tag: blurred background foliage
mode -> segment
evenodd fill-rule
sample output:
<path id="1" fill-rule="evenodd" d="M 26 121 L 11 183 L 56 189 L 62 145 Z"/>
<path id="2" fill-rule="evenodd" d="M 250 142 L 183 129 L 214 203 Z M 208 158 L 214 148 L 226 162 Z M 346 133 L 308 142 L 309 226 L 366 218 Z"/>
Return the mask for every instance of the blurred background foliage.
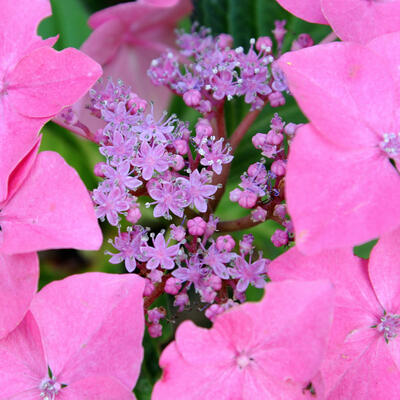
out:
<path id="1" fill-rule="evenodd" d="M 295 37 L 304 32 L 310 33 L 316 43 L 330 32 L 329 27 L 325 26 L 309 24 L 294 17 L 281 8 L 274 0 L 193 0 L 194 12 L 190 19 L 183 21 L 181 27 L 188 29 L 191 21 L 197 21 L 202 25 L 211 28 L 213 34 L 228 33 L 232 35 L 236 45 L 248 48 L 250 38 L 272 34 L 275 20 L 286 20 L 287 35 L 282 50 L 287 51 Z M 79 48 L 91 32 L 86 20 L 93 12 L 123 2 L 115 0 L 51 0 L 53 15 L 41 23 L 39 33 L 44 37 L 60 35 L 55 47 L 60 50 L 70 46 Z M 254 133 L 268 131 L 271 118 L 278 111 L 285 121 L 298 123 L 306 121 L 293 100 L 289 97 L 286 106 L 276 110 L 268 106 L 263 111 L 249 131 L 235 156 L 226 193 L 217 210 L 217 214 L 222 220 L 239 218 L 249 212 L 229 201 L 228 194 L 239 182 L 239 177 L 250 164 L 260 159 L 260 153 L 251 145 L 251 138 Z M 113 249 L 107 240 L 114 237 L 116 232 L 109 225 L 103 224 L 103 230 L 105 238 L 103 248 L 98 252 L 80 252 L 73 250 L 58 250 L 41 253 L 41 286 L 53 280 L 62 278 L 71 274 L 95 270 L 105 272 L 124 273 L 124 267 L 109 264 L 104 251 Z M 77 170 L 90 191 L 97 186 L 97 179 L 93 173 L 94 164 L 103 160 L 95 145 L 78 137 L 53 123 L 48 123 L 43 130 L 42 149 L 57 151 Z M 141 376 L 135 391 L 139 399 L 149 399 L 152 386 L 159 376 L 158 357 L 162 349 L 173 335 L 173 328 L 177 325 L 171 305 L 167 299 L 163 298 L 158 301 L 168 310 L 171 322 L 166 324 L 162 338 L 149 340 L 147 333 L 144 343 L 146 354 Z M 254 235 L 256 246 L 263 251 L 265 258 L 275 258 L 282 251 L 274 247 L 269 239 L 278 225 L 270 221 L 245 231 Z M 242 101 L 230 101 L 226 106 L 226 120 L 228 132 L 230 135 L 249 109 Z M 180 98 L 173 98 L 169 111 L 177 114 L 180 119 L 190 121 L 192 127 L 195 122 L 197 113 L 186 107 Z M 142 209 L 144 216 L 140 223 L 155 230 L 160 229 L 151 217 L 151 210 Z M 357 254 L 367 257 L 373 243 L 357 248 Z M 249 290 L 248 299 L 257 300 L 263 293 L 258 290 Z M 191 319 L 198 319 L 195 305 L 190 315 Z M 244 234 L 240 231 L 236 238 Z"/>

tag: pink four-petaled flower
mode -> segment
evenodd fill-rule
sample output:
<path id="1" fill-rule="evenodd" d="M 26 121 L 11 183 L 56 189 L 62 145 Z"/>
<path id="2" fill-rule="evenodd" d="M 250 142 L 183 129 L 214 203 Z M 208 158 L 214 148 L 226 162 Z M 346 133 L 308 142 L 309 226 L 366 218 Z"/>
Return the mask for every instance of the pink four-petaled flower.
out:
<path id="1" fill-rule="evenodd" d="M 35 297 L 27 314 L 19 326 L 5 338 L 0 341 L 0 399 L 36 400 L 41 398 L 55 400 L 134 400 L 132 390 L 138 377 L 143 356 L 142 342 L 144 326 L 144 318 L 142 309 L 144 280 L 135 275 L 115 275 L 99 273 L 90 273 L 68 277 L 64 281 L 53 282 L 41 290 Z"/>
<path id="2" fill-rule="evenodd" d="M 329 250 L 314 256 L 304 256 L 295 247 L 272 262 L 269 267 L 269 276 L 274 281 L 290 279 L 308 280 L 317 279 L 329 279 L 335 286 L 336 291 L 333 323 L 328 346 L 328 351 L 321 368 L 322 377 L 327 391 L 327 400 L 365 400 L 398 398 L 400 391 L 400 265 L 399 259 L 400 239 L 400 231 L 398 230 L 381 238 L 373 250 L 369 261 L 354 256 L 351 249 Z"/>
<path id="3" fill-rule="evenodd" d="M 216 317 L 213 328 L 207 329 L 196 327 L 190 320 L 182 323 L 176 333 L 176 340 L 165 349 L 160 360 L 160 365 L 164 370 L 162 378 L 155 386 L 152 397 L 153 400 L 187 400 L 190 393 L 190 400 L 263 400 L 267 399 L 282 400 L 297 400 L 308 397 L 310 393 L 305 389 L 316 375 L 321 362 L 329 332 L 333 300 L 333 286 L 327 281 L 301 282 L 288 281 L 268 284 L 264 298 L 261 302 L 244 304 L 234 308 Z M 323 397 L 322 389 L 316 379 L 313 383 L 318 395 L 310 398 L 318 399 Z"/>
<path id="4" fill-rule="evenodd" d="M 286 195 L 289 213 L 293 219 L 297 245 L 302 252 L 316 253 L 322 249 L 356 245 L 375 238 L 400 226 L 400 179 L 397 169 L 391 163 L 391 159 L 398 165 L 400 157 L 400 58 L 399 53 L 400 33 L 383 35 L 365 46 L 353 43 L 335 43 L 313 47 L 286 54 L 280 59 L 279 64 L 286 74 L 291 91 L 311 123 L 300 128 L 291 146 L 288 160 L 286 180 Z M 385 199 L 384 208 L 381 199 Z"/>

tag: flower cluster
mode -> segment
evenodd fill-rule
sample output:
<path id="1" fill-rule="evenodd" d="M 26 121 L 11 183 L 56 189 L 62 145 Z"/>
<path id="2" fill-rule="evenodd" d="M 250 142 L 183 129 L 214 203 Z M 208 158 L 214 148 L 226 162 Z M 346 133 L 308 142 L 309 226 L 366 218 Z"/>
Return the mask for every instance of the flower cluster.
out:
<path id="1" fill-rule="evenodd" d="M 215 182 L 233 158 L 230 147 L 224 137 L 217 139 L 213 126 L 208 119 L 200 117 L 195 127 L 195 135 L 191 136 L 188 124 L 181 122 L 174 116 L 156 119 L 150 106 L 121 82 L 115 83 L 109 80 L 98 84 L 90 92 L 91 100 L 90 109 L 107 123 L 105 127 L 97 132 L 96 138 L 106 161 L 96 165 L 94 172 L 103 179 L 93 193 L 97 217 L 118 227 L 118 235 L 111 243 L 118 252 L 108 252 L 111 256 L 110 263 L 124 262 L 128 272 L 137 271 L 148 279 L 144 295 L 150 297 L 161 290 L 175 296 L 175 305 L 182 311 L 189 302 L 188 290 L 193 286 L 203 303 L 220 305 L 218 309 L 222 311 L 229 298 L 228 289 L 233 291 L 235 300 L 241 301 L 245 299 L 244 293 L 250 283 L 258 288 L 264 285 L 268 260 L 260 256 L 256 262 L 253 255 L 252 236 L 245 236 L 239 245 L 238 253 L 233 252 L 237 242 L 228 234 L 213 238 L 220 220 L 213 215 L 210 203 L 221 185 Z M 148 229 L 136 224 L 141 217 L 139 197 L 151 198 L 144 205 L 152 208 L 154 217 L 173 221 L 168 232 L 148 233 Z M 161 333 L 159 318 L 148 317 L 149 329 L 154 336 Z M 121 225 L 122 218 L 134 225 L 124 230 Z M 266 192 L 268 184 L 259 180 L 259 190 Z M 271 207 L 269 198 L 263 202 Z M 194 146 L 196 156 L 191 155 Z M 258 218 L 261 223 L 266 218 Z M 217 308 L 213 307 L 213 317 Z"/>
<path id="2" fill-rule="evenodd" d="M 232 48 L 233 39 L 230 35 L 222 34 L 216 37 L 211 36 L 209 29 L 203 28 L 198 29 L 195 24 L 190 34 L 183 31 L 179 32 L 177 43 L 179 47 L 179 52 L 167 51 L 159 58 L 153 61 L 148 72 L 149 76 L 154 84 L 167 86 L 175 93 L 183 97 L 186 104 L 204 114 L 212 111 L 226 100 L 230 100 L 235 97 L 244 97 L 244 101 L 251 105 L 252 110 L 261 108 L 268 100 L 272 106 L 279 106 L 286 103 L 282 93 L 288 90 L 284 77 L 275 61 L 272 51 L 273 43 L 270 37 L 262 37 L 250 40 L 250 47 L 246 54 L 242 47 Z M 278 44 L 282 42 L 285 33 L 279 35 Z M 182 59 L 183 66 L 179 64 Z"/>

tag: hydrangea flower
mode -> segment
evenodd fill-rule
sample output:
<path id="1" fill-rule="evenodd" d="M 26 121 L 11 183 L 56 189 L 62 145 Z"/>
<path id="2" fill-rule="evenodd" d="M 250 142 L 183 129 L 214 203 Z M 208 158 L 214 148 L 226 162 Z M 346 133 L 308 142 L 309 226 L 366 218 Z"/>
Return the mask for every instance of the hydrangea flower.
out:
<path id="1" fill-rule="evenodd" d="M 400 246 L 400 230 L 382 237 L 372 251 L 369 262 L 353 255 L 351 249 L 329 250 L 313 256 L 302 255 L 295 247 L 269 264 L 269 276 L 274 281 L 290 279 L 306 280 L 315 279 L 328 279 L 335 284 L 336 292 L 333 323 L 327 353 L 322 365 L 321 371 L 327 392 L 326 400 L 353 399 L 362 400 L 396 398 L 400 392 L 400 302 L 399 298 L 400 282 L 400 264 L 398 255 Z"/>
<path id="2" fill-rule="evenodd" d="M 400 3 L 395 0 L 353 0 L 349 1 L 343 0 L 276 0 L 286 9 L 298 17 L 310 22 L 325 24 L 329 24 L 340 38 L 345 41 L 352 41 L 361 43 L 365 43 L 374 38 L 384 34 L 396 32 L 400 30 Z"/>
<path id="3" fill-rule="evenodd" d="M 191 400 L 263 400 L 267 399 L 286 400 L 306 398 L 311 394 L 305 389 L 317 374 L 324 352 L 329 332 L 333 301 L 333 286 L 327 281 L 301 282 L 288 281 L 268 284 L 266 294 L 261 302 L 244 304 L 233 308 L 216 317 L 213 327 L 209 329 L 199 328 L 190 321 L 186 321 L 179 326 L 174 340 L 161 354 L 160 365 L 164 371 L 161 380 L 156 383 L 152 396 L 152 400 L 186 400 L 189 392 Z M 317 399 L 323 399 L 322 389 L 315 383 Z"/>
<path id="4" fill-rule="evenodd" d="M 142 248 L 142 253 L 148 260 L 146 266 L 147 268 L 152 270 L 160 266 L 165 269 L 173 269 L 175 265 L 174 257 L 178 254 L 180 245 L 178 244 L 170 246 L 166 242 L 164 237 L 164 233 L 160 232 L 153 240 L 153 247 L 148 245 Z"/>
<path id="5" fill-rule="evenodd" d="M 334 43 L 309 48 L 285 54 L 279 62 L 287 77 L 290 89 L 304 112 L 311 122 L 298 130 L 291 146 L 288 160 L 286 182 L 286 196 L 289 213 L 293 220 L 298 248 L 303 252 L 316 253 L 322 249 L 356 245 L 372 239 L 400 225 L 400 181 L 398 171 L 391 163 L 391 159 L 398 164 L 400 155 L 400 91 L 399 58 L 396 54 L 400 40 L 400 34 L 396 33 L 377 38 L 366 46 L 352 43 Z M 385 201 L 384 210 L 381 203 L 384 197 Z"/>
<path id="6" fill-rule="evenodd" d="M 73 276 L 49 284 L 38 293 L 32 301 L 31 308 L 19 326 L 0 342 L 0 399 L 19 399 L 84 400 L 88 399 L 109 400 L 133 400 L 134 396 L 131 392 L 139 375 L 143 353 L 142 342 L 144 327 L 144 319 L 142 307 L 143 279 L 134 275 L 115 275 L 100 273 L 89 273 Z"/>
<path id="7" fill-rule="evenodd" d="M 0 57 L 0 156 L 2 167 L 0 171 L 0 201 L 4 201 L 7 195 L 8 180 L 12 171 L 29 152 L 37 140 L 40 128 L 66 106 L 71 105 L 84 95 L 101 74 L 100 66 L 84 54 L 75 49 L 69 48 L 59 52 L 51 48 L 57 38 L 42 40 L 36 33 L 37 27 L 41 20 L 51 14 L 50 2 L 46 0 L 21 0 L 16 3 L 5 0 L 0 0 L 1 17 L 0 26 L 0 38 L 1 44 Z"/>

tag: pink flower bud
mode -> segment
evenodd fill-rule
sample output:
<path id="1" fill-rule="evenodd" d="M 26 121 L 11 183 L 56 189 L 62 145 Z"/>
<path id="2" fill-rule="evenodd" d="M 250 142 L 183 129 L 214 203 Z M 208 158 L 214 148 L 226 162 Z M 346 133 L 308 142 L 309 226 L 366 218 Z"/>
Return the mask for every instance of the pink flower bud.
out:
<path id="1" fill-rule="evenodd" d="M 153 323 L 158 324 L 160 320 L 161 319 L 165 318 L 166 313 L 164 309 L 160 307 L 156 307 L 147 311 L 148 320 L 149 322 L 155 324 Z"/>
<path id="2" fill-rule="evenodd" d="M 129 113 L 134 114 L 139 111 L 144 112 L 147 107 L 147 101 L 141 98 L 135 93 L 130 93 L 129 98 L 130 96 L 130 98 L 127 103 L 127 109 L 131 112 Z"/>
<path id="3" fill-rule="evenodd" d="M 293 136 L 298 128 L 301 124 L 298 125 L 293 123 L 289 123 L 285 126 L 284 131 L 285 133 L 290 136 Z"/>
<path id="4" fill-rule="evenodd" d="M 148 327 L 148 331 L 149 335 L 153 338 L 156 338 L 162 336 L 162 328 L 161 324 L 152 324 Z"/>
<path id="5" fill-rule="evenodd" d="M 249 191 L 245 190 L 247 191 L 241 192 L 240 197 L 238 202 L 240 206 L 244 208 L 249 209 L 254 207 L 257 201 L 258 196 L 253 192 Z"/>
<path id="6" fill-rule="evenodd" d="M 267 135 L 262 133 L 256 133 L 252 138 L 252 142 L 255 148 L 260 149 L 266 141 Z"/>
<path id="7" fill-rule="evenodd" d="M 281 92 L 273 92 L 268 96 L 269 102 L 271 107 L 277 107 L 285 105 L 285 99 Z"/>
<path id="8" fill-rule="evenodd" d="M 271 240 L 274 245 L 274 246 L 279 247 L 286 245 L 288 242 L 288 235 L 286 231 L 284 231 L 277 229 L 273 235 L 272 234 Z"/>
<path id="9" fill-rule="evenodd" d="M 179 280 L 173 277 L 171 277 L 166 280 L 164 291 L 169 294 L 173 295 L 177 295 L 178 294 L 181 287 L 181 284 Z"/>
<path id="10" fill-rule="evenodd" d="M 205 312 L 205 316 L 212 321 L 214 320 L 217 315 L 224 311 L 222 307 L 217 304 L 212 304 L 211 306 L 207 308 Z"/>
<path id="11" fill-rule="evenodd" d="M 129 210 L 126 217 L 127 221 L 128 221 L 133 224 L 135 224 L 138 222 L 142 215 L 138 204 L 134 204 Z"/>
<path id="12" fill-rule="evenodd" d="M 183 99 L 186 105 L 190 107 L 194 107 L 198 106 L 200 102 L 202 97 L 200 92 L 198 90 L 194 89 L 189 89 L 191 90 L 186 91 L 183 96 Z"/>
<path id="13" fill-rule="evenodd" d="M 77 115 L 71 107 L 68 108 L 63 110 L 59 113 L 59 115 L 62 119 L 63 118 L 65 124 L 69 125 L 73 125 L 77 124 L 79 120 Z"/>
<path id="14" fill-rule="evenodd" d="M 253 248 L 253 243 L 254 239 L 253 235 L 249 234 L 246 235 L 245 234 L 240 242 L 239 241 L 240 251 L 243 252 L 245 254 L 249 253 Z"/>
<path id="15" fill-rule="evenodd" d="M 286 165 L 285 161 L 281 160 L 277 160 L 273 162 L 271 166 L 271 170 L 275 175 L 280 176 L 284 176 L 286 172 Z"/>
<path id="16" fill-rule="evenodd" d="M 195 217 L 194 219 L 188 220 L 187 225 L 189 233 L 194 236 L 202 236 L 205 232 L 207 223 L 200 217 Z"/>
<path id="17" fill-rule="evenodd" d="M 205 137 L 209 137 L 212 136 L 213 132 L 212 126 L 208 120 L 203 118 L 200 118 L 197 123 L 195 127 L 196 133 L 197 136 L 201 138 Z"/>
<path id="18" fill-rule="evenodd" d="M 154 286 L 150 279 L 145 278 L 145 285 L 143 293 L 143 296 L 150 296 L 154 290 Z"/>
<path id="19" fill-rule="evenodd" d="M 259 163 L 254 163 L 249 166 L 247 172 L 250 177 L 256 177 L 262 172 L 264 172 L 262 166 L 261 167 Z"/>
<path id="20" fill-rule="evenodd" d="M 185 238 L 186 234 L 186 230 L 181 226 L 179 226 L 171 225 L 171 234 L 172 238 L 180 242 L 181 241 Z"/>
<path id="21" fill-rule="evenodd" d="M 107 164 L 103 162 L 98 162 L 100 163 L 95 164 L 94 169 L 94 174 L 99 177 L 104 178 L 105 176 L 103 172 L 103 167 L 107 165 Z"/>
<path id="22" fill-rule="evenodd" d="M 284 204 L 279 204 L 275 206 L 273 213 L 273 215 L 278 217 L 282 219 L 284 219 L 286 215 L 286 205 Z"/>
<path id="23" fill-rule="evenodd" d="M 230 193 L 229 197 L 232 202 L 237 202 L 239 199 L 242 192 L 240 189 L 237 188 L 233 190 Z"/>
<path id="24" fill-rule="evenodd" d="M 151 279 L 152 283 L 157 283 L 161 282 L 163 274 L 164 273 L 157 269 L 153 269 L 147 276 Z"/>
<path id="25" fill-rule="evenodd" d="M 94 139 L 96 143 L 105 143 L 107 140 L 108 139 L 106 135 L 104 134 L 104 130 L 101 128 L 100 128 L 96 131 Z"/>
<path id="26" fill-rule="evenodd" d="M 263 207 L 258 206 L 255 210 L 252 211 L 252 220 L 258 222 L 264 222 L 266 219 L 267 215 L 267 211 L 262 208 Z"/>
<path id="27" fill-rule="evenodd" d="M 212 103 L 208 100 L 201 100 L 200 103 L 199 107 L 197 108 L 200 113 L 205 114 L 211 112 L 212 108 Z"/>
<path id="28" fill-rule="evenodd" d="M 283 225 L 286 229 L 288 234 L 292 234 L 294 233 L 294 229 L 293 222 L 291 220 L 287 220 L 282 223 Z"/>
<path id="29" fill-rule="evenodd" d="M 188 142 L 185 140 L 179 139 L 175 141 L 174 142 L 174 146 L 178 154 L 183 155 L 187 154 L 187 153 L 189 149 Z"/>
<path id="30" fill-rule="evenodd" d="M 185 162 L 182 156 L 180 155 L 173 155 L 172 158 L 172 168 L 176 171 L 180 171 L 185 166 Z"/>
<path id="31" fill-rule="evenodd" d="M 213 303 L 217 294 L 211 287 L 207 287 L 205 288 L 200 290 L 200 293 L 201 301 L 205 303 Z"/>
<path id="32" fill-rule="evenodd" d="M 186 292 L 184 292 L 175 296 L 174 306 L 178 308 L 181 313 L 189 302 L 189 298 Z"/>
<path id="33" fill-rule="evenodd" d="M 226 235 L 222 236 L 219 236 L 216 241 L 216 246 L 219 251 L 225 251 L 230 252 L 235 246 L 235 242 L 231 235 Z"/>
<path id="34" fill-rule="evenodd" d="M 301 34 L 300 34 L 297 39 L 293 41 L 291 48 L 291 51 L 294 51 L 313 46 L 314 44 L 314 42 L 312 38 L 309 34 L 305 33 Z"/>
<path id="35" fill-rule="evenodd" d="M 260 37 L 257 39 L 255 47 L 256 47 L 257 51 L 261 52 L 262 51 L 271 52 L 271 51 L 273 44 L 272 40 L 270 37 L 266 36 L 262 37 Z"/>
<path id="36" fill-rule="evenodd" d="M 280 145 L 284 139 L 283 134 L 280 133 L 273 130 L 270 130 L 266 136 L 266 143 L 272 145 Z"/>
<path id="37" fill-rule="evenodd" d="M 220 290 L 222 286 L 222 282 L 221 278 L 216 275 L 212 274 L 211 274 L 208 279 L 207 281 L 210 287 L 216 291 Z"/>
<path id="38" fill-rule="evenodd" d="M 227 34 L 220 34 L 217 38 L 218 42 L 217 42 L 220 49 L 224 50 L 227 48 L 231 48 L 233 44 L 233 38 L 231 35 Z"/>

